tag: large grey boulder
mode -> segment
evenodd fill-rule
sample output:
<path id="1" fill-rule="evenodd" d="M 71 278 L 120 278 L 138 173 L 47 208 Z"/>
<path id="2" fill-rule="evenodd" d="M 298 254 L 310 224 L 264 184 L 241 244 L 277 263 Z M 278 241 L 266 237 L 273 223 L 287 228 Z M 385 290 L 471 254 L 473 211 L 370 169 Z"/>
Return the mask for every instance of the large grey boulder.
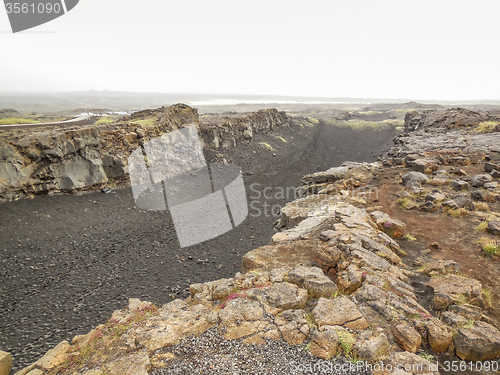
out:
<path id="1" fill-rule="evenodd" d="M 492 182 L 493 178 L 490 174 L 482 174 L 473 176 L 471 181 L 471 185 L 474 187 L 481 187 L 486 183 Z"/>
<path id="2" fill-rule="evenodd" d="M 457 356 L 463 360 L 474 361 L 483 361 L 497 359 L 500 355 L 500 331 L 489 324 L 481 321 L 476 321 L 472 327 L 459 329 L 454 339 Z"/>
<path id="3" fill-rule="evenodd" d="M 403 184 L 406 185 L 407 182 L 411 180 L 415 180 L 421 183 L 424 183 L 428 181 L 429 179 L 430 178 L 426 175 L 420 172 L 416 172 L 414 171 L 406 174 L 402 177 Z"/>

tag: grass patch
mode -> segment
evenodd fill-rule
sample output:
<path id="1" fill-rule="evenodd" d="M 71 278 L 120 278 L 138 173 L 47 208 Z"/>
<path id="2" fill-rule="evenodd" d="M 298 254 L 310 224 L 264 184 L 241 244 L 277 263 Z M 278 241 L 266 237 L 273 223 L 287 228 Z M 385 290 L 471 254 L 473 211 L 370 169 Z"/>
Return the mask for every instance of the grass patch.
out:
<path id="1" fill-rule="evenodd" d="M 488 306 L 492 306 L 492 293 L 490 289 L 486 287 L 482 289 L 483 298 Z"/>
<path id="2" fill-rule="evenodd" d="M 422 358 L 428 361 L 433 363 L 435 360 L 435 356 L 425 352 L 421 352 L 417 354 Z"/>
<path id="3" fill-rule="evenodd" d="M 98 125 L 101 124 L 107 124 L 115 122 L 117 120 L 112 116 L 102 116 L 99 120 L 94 123 Z"/>
<path id="4" fill-rule="evenodd" d="M 488 226 L 488 222 L 486 221 L 482 221 L 475 229 L 475 231 L 480 232 L 486 232 Z"/>
<path id="5" fill-rule="evenodd" d="M 0 125 L 9 125 L 24 124 L 39 123 L 41 122 L 36 120 L 25 118 L 2 118 L 4 119 L 0 119 Z"/>
<path id="6" fill-rule="evenodd" d="M 304 348 L 305 351 L 307 352 L 311 350 L 313 343 L 311 342 L 309 342 Z"/>
<path id="7" fill-rule="evenodd" d="M 309 312 L 305 314 L 305 318 L 308 326 L 310 329 L 315 329 L 317 328 L 317 324 L 316 323 L 313 315 L 312 312 Z"/>
<path id="8" fill-rule="evenodd" d="M 488 239 L 489 240 L 482 241 L 482 251 L 486 254 L 490 256 L 500 256 L 500 241 Z"/>
<path id="9" fill-rule="evenodd" d="M 495 121 L 484 121 L 474 128 L 475 131 L 479 133 L 489 133 L 497 131 L 496 129 L 500 126 L 500 123 Z"/>
<path id="10" fill-rule="evenodd" d="M 150 117 L 152 118 L 147 118 L 139 120 L 134 120 L 129 123 L 132 124 L 137 124 L 145 128 L 149 127 L 153 127 L 157 125 L 157 118 L 155 117 Z"/>
<path id="11" fill-rule="evenodd" d="M 286 139 L 282 138 L 284 137 L 278 136 L 275 135 L 275 139 L 276 138 L 282 142 L 285 143 L 287 143 Z"/>
<path id="12" fill-rule="evenodd" d="M 308 117 L 310 118 L 307 118 L 307 121 L 312 124 L 318 124 L 319 122 L 319 120 L 312 117 Z"/>
<path id="13" fill-rule="evenodd" d="M 490 211 L 490 209 L 489 205 L 485 202 L 478 202 L 474 203 L 476 210 L 481 211 Z"/>
<path id="14" fill-rule="evenodd" d="M 411 234 L 405 234 L 407 235 L 403 236 L 404 239 L 412 242 L 417 240 L 417 238 L 410 235 Z"/>
<path id="15" fill-rule="evenodd" d="M 345 331 L 339 331 L 338 333 L 340 348 L 341 346 L 342 352 L 346 355 L 349 359 L 355 342 L 355 338 L 353 334 L 349 332 Z"/>
<path id="16" fill-rule="evenodd" d="M 460 218 L 465 216 L 468 215 L 468 211 L 464 208 L 459 208 L 457 209 L 451 209 L 447 210 L 447 213 L 451 216 L 455 218 Z"/>
<path id="17" fill-rule="evenodd" d="M 265 142 L 260 142 L 260 146 L 261 145 L 267 149 L 271 151 L 274 151 L 274 148 L 269 144 Z"/>
<path id="18" fill-rule="evenodd" d="M 342 121 L 332 122 L 332 125 L 336 126 L 340 126 L 349 127 L 355 130 L 362 130 L 369 129 L 378 130 L 390 127 L 402 127 L 405 123 L 401 120 L 386 120 L 377 122 L 375 121 L 353 120 L 348 120 L 346 121 Z"/>

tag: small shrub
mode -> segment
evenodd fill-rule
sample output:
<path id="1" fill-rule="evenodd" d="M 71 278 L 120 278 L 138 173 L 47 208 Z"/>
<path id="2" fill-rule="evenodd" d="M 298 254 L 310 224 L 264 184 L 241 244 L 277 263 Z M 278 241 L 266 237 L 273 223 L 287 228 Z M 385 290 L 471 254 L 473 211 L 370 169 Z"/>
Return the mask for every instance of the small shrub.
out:
<path id="1" fill-rule="evenodd" d="M 417 240 L 418 239 L 414 237 L 409 234 L 407 234 L 403 237 L 406 241 L 407 240 L 412 242 Z"/>
<path id="2" fill-rule="evenodd" d="M 313 315 L 312 312 L 309 312 L 305 314 L 305 318 L 308 326 L 310 329 L 315 329 L 317 328 L 317 324 L 316 323 Z"/>
<path id="3" fill-rule="evenodd" d="M 458 209 L 453 209 L 448 211 L 448 212 L 452 217 L 456 218 L 460 218 L 467 215 L 468 213 L 468 211 L 464 208 L 460 208 Z"/>
<path id="4" fill-rule="evenodd" d="M 482 289 L 483 298 L 488 306 L 492 306 L 492 293 L 490 289 L 486 287 Z"/>
<path id="5" fill-rule="evenodd" d="M 0 119 L 0 125 L 9 125 L 24 124 L 39 123 L 39 121 L 31 119 L 23 118 L 2 118 L 4 119 Z"/>
<path id="6" fill-rule="evenodd" d="M 349 332 L 345 331 L 339 331 L 338 334 L 339 339 L 339 343 L 343 353 L 349 358 L 352 351 L 355 341 L 355 338 L 353 334 Z"/>
<path id="7" fill-rule="evenodd" d="M 435 358 L 435 356 L 425 352 L 421 352 L 417 354 L 422 358 L 430 362 L 434 362 Z"/>
<path id="8" fill-rule="evenodd" d="M 282 142 L 285 143 L 287 143 L 286 139 L 282 138 L 284 137 L 279 136 L 275 136 L 275 138 L 276 138 Z"/>
<path id="9" fill-rule="evenodd" d="M 500 256 L 500 245 L 499 241 L 493 240 L 486 240 L 482 245 L 482 251 L 486 254 L 492 256 Z"/>
<path id="10" fill-rule="evenodd" d="M 318 124 L 319 122 L 319 120 L 311 117 L 310 117 L 306 120 L 309 122 L 313 124 Z"/>
<path id="11" fill-rule="evenodd" d="M 497 126 L 499 126 L 500 124 L 499 122 L 493 121 L 483 121 L 485 122 L 481 122 L 474 130 L 479 133 L 490 133 L 496 131 Z"/>
<path id="12" fill-rule="evenodd" d="M 489 205 L 485 202 L 476 202 L 478 203 L 474 203 L 476 210 L 481 211 L 490 211 L 490 209 Z"/>
<path id="13" fill-rule="evenodd" d="M 480 223 L 475 229 L 477 232 L 486 232 L 488 226 L 488 222 L 486 221 L 484 221 Z"/>

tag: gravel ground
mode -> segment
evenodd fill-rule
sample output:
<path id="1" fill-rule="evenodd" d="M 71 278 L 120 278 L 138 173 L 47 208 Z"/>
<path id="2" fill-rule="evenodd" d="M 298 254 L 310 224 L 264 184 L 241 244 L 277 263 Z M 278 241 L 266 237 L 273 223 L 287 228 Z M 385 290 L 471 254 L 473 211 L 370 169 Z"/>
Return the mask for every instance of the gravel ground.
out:
<path id="1" fill-rule="evenodd" d="M 253 209 L 245 221 L 235 229 L 217 238 L 186 248 L 180 248 L 170 214 L 165 211 L 144 211 L 136 208 L 130 188 L 126 188 L 107 195 L 99 192 L 81 195 L 44 196 L 0 204 L 0 349 L 13 355 L 13 369 L 17 370 L 37 360 L 40 356 L 63 340 L 71 340 L 76 334 L 84 334 L 109 319 L 113 311 L 127 306 L 129 298 L 138 298 L 160 305 L 171 301 L 174 294 L 178 299 L 187 297 L 189 284 L 231 277 L 241 269 L 241 258 L 246 252 L 268 243 L 273 233 L 272 223 L 277 219 L 270 207 L 274 205 L 282 206 L 295 197 L 261 199 L 258 205 L 269 204 L 267 211 L 252 217 Z M 357 131 L 320 124 L 314 127 L 285 129 L 278 134 L 288 141 L 282 141 L 270 135 L 258 134 L 250 145 L 241 144 L 234 150 L 225 151 L 224 157 L 241 167 L 244 173 L 249 204 L 256 193 L 250 188 L 255 182 L 260 190 L 267 186 L 275 193 L 277 188 L 297 187 L 303 175 L 339 165 L 344 161 L 373 161 L 384 151 L 391 147 L 394 130 Z M 259 146 L 261 141 L 269 142 L 274 148 L 274 153 Z"/>
<path id="2" fill-rule="evenodd" d="M 217 328 L 213 328 L 198 337 L 191 336 L 163 353 L 172 353 L 176 358 L 170 361 L 164 361 L 166 368 L 154 368 L 149 375 L 187 375 L 200 374 L 229 375 L 252 374 L 280 375 L 287 374 L 331 374 L 354 375 L 367 375 L 373 373 L 364 368 L 359 370 L 344 357 L 337 357 L 330 361 L 325 361 L 311 355 L 305 348 L 307 343 L 292 346 L 283 341 L 266 340 L 266 345 L 251 345 L 243 344 L 241 339 L 235 340 L 225 340 L 218 332 Z"/>

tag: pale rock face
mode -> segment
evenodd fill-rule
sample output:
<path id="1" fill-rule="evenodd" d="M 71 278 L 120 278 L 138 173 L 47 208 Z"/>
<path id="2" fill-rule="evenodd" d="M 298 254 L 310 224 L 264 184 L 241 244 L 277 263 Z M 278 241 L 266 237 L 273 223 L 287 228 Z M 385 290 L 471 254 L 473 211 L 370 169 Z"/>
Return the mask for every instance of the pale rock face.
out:
<path id="1" fill-rule="evenodd" d="M 11 354 L 3 351 L 0 351 L 0 375 L 9 375 L 12 365 L 12 359 Z"/>
<path id="2" fill-rule="evenodd" d="M 317 323 L 320 327 L 324 325 L 338 325 L 353 329 L 360 329 L 362 330 L 368 328 L 368 323 L 356 306 L 352 301 L 345 297 L 339 297 L 332 300 L 323 298 L 320 298 L 312 313 Z"/>
<path id="3" fill-rule="evenodd" d="M 68 356 L 68 350 L 70 349 L 70 345 L 67 341 L 63 341 L 54 348 L 50 350 L 41 358 L 35 362 L 35 365 L 42 368 L 46 370 L 50 370 L 57 366 L 65 361 Z"/>
<path id="4" fill-rule="evenodd" d="M 460 303 L 464 303 L 463 299 L 466 298 L 468 303 L 482 307 L 484 303 L 482 295 L 482 286 L 479 281 L 461 276 L 452 274 L 444 277 L 431 278 L 428 284 L 430 286 L 434 289 L 434 300 L 433 300 L 435 308 L 439 310 L 444 309 L 453 304 Z"/>
<path id="5" fill-rule="evenodd" d="M 329 326 L 324 326 L 320 331 L 314 330 L 311 336 L 312 345 L 311 348 L 311 354 L 322 359 L 327 360 L 331 359 L 335 354 L 336 356 L 339 346 L 339 339 L 337 334 L 334 328 Z"/>
<path id="6" fill-rule="evenodd" d="M 308 337 L 309 333 L 309 328 L 306 321 L 305 316 L 305 312 L 301 309 L 296 310 L 287 310 L 280 314 L 275 318 L 274 322 L 278 327 L 284 340 L 291 345 L 296 345 L 300 344 Z"/>
<path id="7" fill-rule="evenodd" d="M 107 372 L 111 375 L 147 375 L 150 368 L 151 367 L 149 357 L 145 354 L 134 354 L 125 357 L 119 358 L 107 364 L 106 368 Z"/>

